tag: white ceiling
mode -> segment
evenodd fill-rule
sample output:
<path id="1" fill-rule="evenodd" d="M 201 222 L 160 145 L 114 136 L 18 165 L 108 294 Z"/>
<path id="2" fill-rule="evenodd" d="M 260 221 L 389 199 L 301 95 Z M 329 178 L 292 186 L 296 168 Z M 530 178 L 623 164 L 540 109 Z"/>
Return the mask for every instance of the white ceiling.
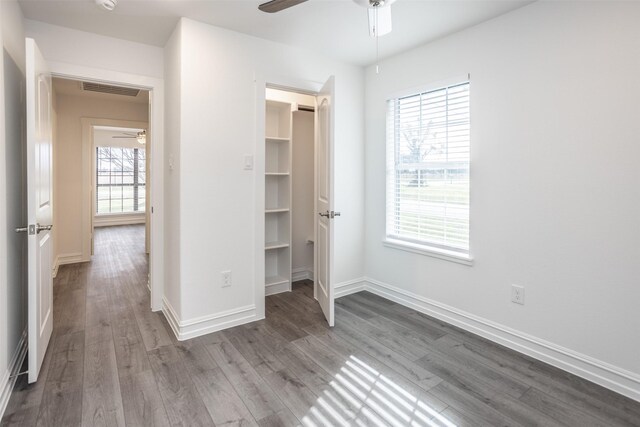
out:
<path id="1" fill-rule="evenodd" d="M 177 21 L 181 16 L 255 36 L 316 51 L 343 61 L 360 65 L 367 65 L 375 62 L 375 44 L 368 34 L 367 11 L 350 0 L 312 0 L 275 14 L 268 14 L 257 10 L 260 0 L 120 0 L 116 10 L 110 13 L 99 9 L 92 0 L 18 0 L 26 18 L 99 34 L 163 47 L 168 39 Z M 528 4 L 534 0 L 397 0 L 392 6 L 393 32 L 380 38 L 380 57 L 387 57 L 498 16 Z"/>

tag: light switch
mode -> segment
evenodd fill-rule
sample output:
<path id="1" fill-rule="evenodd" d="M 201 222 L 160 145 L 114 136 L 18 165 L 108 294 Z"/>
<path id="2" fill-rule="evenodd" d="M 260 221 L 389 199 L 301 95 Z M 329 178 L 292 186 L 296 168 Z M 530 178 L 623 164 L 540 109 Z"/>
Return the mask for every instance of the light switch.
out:
<path id="1" fill-rule="evenodd" d="M 254 159 L 253 155 L 246 155 L 244 158 L 244 170 L 253 170 L 254 164 Z"/>

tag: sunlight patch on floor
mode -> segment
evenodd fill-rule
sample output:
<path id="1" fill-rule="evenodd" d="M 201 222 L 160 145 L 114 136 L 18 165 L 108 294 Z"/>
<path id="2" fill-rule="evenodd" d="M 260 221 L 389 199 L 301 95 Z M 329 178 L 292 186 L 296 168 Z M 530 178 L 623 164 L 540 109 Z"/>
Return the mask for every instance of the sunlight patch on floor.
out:
<path id="1" fill-rule="evenodd" d="M 437 426 L 456 427 L 454 423 L 447 419 L 427 403 L 421 400 L 355 356 L 351 355 L 330 383 L 331 389 L 325 390 L 308 412 L 302 419 L 302 425 L 311 427 L 320 426 L 384 426 L 388 425 L 397 426 Z"/>

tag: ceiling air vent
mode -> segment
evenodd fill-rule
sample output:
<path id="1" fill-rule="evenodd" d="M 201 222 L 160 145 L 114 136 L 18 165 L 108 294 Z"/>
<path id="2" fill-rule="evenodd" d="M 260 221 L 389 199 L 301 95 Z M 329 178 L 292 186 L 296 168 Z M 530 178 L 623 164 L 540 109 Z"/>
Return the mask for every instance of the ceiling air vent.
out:
<path id="1" fill-rule="evenodd" d="M 84 91 L 88 91 L 104 93 L 126 96 L 134 97 L 138 96 L 140 89 L 121 87 L 101 84 L 86 82 L 82 82 L 82 88 Z"/>

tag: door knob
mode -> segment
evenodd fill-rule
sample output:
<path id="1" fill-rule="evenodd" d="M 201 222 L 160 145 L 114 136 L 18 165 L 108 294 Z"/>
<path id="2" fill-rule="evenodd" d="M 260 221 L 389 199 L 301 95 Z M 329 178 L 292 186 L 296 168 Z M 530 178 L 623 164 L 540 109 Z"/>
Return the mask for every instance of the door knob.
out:
<path id="1" fill-rule="evenodd" d="M 39 223 L 37 224 L 36 225 L 36 232 L 39 233 L 42 231 L 48 231 L 52 229 L 53 225 L 40 225 Z"/>
<path id="2" fill-rule="evenodd" d="M 341 212 L 329 211 L 328 210 L 324 213 L 319 213 L 320 216 L 324 217 L 331 218 L 331 219 L 337 216 L 341 216 Z"/>

